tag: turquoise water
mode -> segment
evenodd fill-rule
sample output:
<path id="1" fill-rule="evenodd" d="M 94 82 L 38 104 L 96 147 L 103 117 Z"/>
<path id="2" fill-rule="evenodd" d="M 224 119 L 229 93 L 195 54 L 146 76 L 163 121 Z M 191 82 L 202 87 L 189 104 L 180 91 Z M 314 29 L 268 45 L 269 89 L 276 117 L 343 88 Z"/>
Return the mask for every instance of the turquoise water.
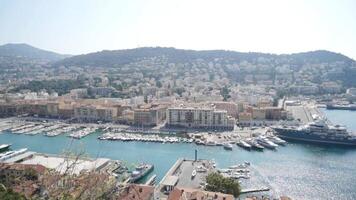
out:
<path id="1" fill-rule="evenodd" d="M 153 163 L 155 167 L 154 173 L 157 174 L 160 179 L 174 163 L 179 157 L 194 158 L 194 149 L 198 149 L 198 158 L 215 159 L 219 167 L 226 167 L 240 162 L 247 161 L 251 162 L 268 183 L 281 195 L 287 195 L 295 199 L 356 199 L 356 149 L 347 149 L 336 147 L 329 147 L 304 144 L 295 144 L 291 143 L 284 147 L 279 147 L 277 151 L 251 152 L 235 147 L 233 151 L 226 151 L 218 147 L 213 147 L 197 146 L 194 144 L 166 144 L 134 142 L 102 141 L 97 139 L 97 134 L 90 135 L 80 140 L 73 140 L 63 135 L 55 137 L 48 137 L 41 135 L 31 136 L 6 133 L 0 135 L 0 143 L 13 143 L 13 149 L 26 147 L 33 151 L 47 153 L 62 153 L 64 149 L 70 149 L 83 150 L 88 153 L 91 157 L 105 157 L 113 159 L 125 160 L 129 164 L 143 162 Z M 351 129 L 356 130 L 356 112 L 342 111 L 324 111 L 331 121 L 347 125 Z"/>

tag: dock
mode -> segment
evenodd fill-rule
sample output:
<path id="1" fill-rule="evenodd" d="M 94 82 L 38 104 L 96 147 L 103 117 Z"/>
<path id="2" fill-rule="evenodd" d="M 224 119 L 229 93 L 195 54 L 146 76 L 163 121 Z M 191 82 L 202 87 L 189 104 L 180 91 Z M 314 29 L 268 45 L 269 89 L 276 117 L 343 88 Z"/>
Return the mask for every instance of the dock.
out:
<path id="1" fill-rule="evenodd" d="M 157 175 L 155 174 L 149 178 L 146 182 L 145 185 L 151 185 L 151 186 L 155 185 Z"/>
<path id="2" fill-rule="evenodd" d="M 241 190 L 241 194 L 252 193 L 257 192 L 261 192 L 268 191 L 271 189 L 267 187 L 263 187 L 261 188 L 255 188 L 243 189 Z"/>

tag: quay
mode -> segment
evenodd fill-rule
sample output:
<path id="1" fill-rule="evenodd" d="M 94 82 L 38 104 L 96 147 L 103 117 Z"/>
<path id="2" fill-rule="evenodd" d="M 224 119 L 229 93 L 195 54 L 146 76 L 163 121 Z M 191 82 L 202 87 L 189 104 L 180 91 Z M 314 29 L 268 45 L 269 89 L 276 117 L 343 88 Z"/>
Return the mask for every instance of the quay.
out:
<path id="1" fill-rule="evenodd" d="M 179 158 L 176 162 L 166 174 L 162 179 L 158 186 L 156 190 L 160 193 L 160 196 L 166 196 L 176 187 L 182 188 L 203 189 L 205 186 L 205 177 L 211 172 L 215 171 L 213 162 L 206 160 L 200 160 L 196 159 L 194 160 Z M 193 174 L 195 170 L 196 175 Z M 205 170 L 198 170 L 203 169 Z"/>
<path id="2" fill-rule="evenodd" d="M 145 185 L 151 185 L 151 186 L 155 185 L 156 180 L 157 176 L 155 173 L 154 175 L 149 178 L 146 182 Z"/>
<path id="3" fill-rule="evenodd" d="M 261 188 L 255 188 L 243 189 L 241 190 L 241 194 L 252 193 L 257 192 L 261 192 L 268 191 L 271 189 L 267 187 L 263 187 Z"/>

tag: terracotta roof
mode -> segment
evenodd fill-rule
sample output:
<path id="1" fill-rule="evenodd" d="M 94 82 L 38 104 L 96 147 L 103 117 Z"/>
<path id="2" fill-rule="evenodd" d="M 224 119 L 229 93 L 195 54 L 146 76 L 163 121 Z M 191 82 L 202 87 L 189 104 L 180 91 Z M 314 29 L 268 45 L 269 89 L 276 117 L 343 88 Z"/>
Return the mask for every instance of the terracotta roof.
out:
<path id="1" fill-rule="evenodd" d="M 123 189 L 124 190 L 120 193 L 119 198 L 121 200 L 149 200 L 153 198 L 154 191 L 154 187 L 145 185 L 130 184 L 127 188 Z"/>
<path id="2" fill-rule="evenodd" d="M 46 167 L 42 166 L 44 165 L 34 164 L 22 164 L 18 163 L 10 164 L 1 163 L 0 165 L 0 169 L 4 169 L 21 170 L 30 169 L 30 168 L 35 170 L 36 172 L 40 173 L 44 173 L 46 171 Z"/>
<path id="3" fill-rule="evenodd" d="M 169 194 L 168 199 L 169 200 L 208 200 L 212 199 L 217 200 L 234 200 L 234 198 L 233 196 L 229 194 L 225 194 L 216 192 L 211 192 L 197 189 L 185 188 L 177 188 L 177 187 Z"/>

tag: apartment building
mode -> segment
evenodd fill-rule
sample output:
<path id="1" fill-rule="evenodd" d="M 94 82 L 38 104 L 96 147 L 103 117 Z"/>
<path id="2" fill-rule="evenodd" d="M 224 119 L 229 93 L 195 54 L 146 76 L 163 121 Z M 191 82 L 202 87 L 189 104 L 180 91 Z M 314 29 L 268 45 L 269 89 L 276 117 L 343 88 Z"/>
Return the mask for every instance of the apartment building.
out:
<path id="1" fill-rule="evenodd" d="M 78 105 L 74 106 L 74 116 L 75 120 L 92 122 L 97 121 L 112 121 L 116 119 L 117 115 L 117 108 L 113 107 L 106 107 L 98 105 Z"/>
<path id="2" fill-rule="evenodd" d="M 143 108 L 138 108 L 133 110 L 134 114 L 134 123 L 135 125 L 150 126 L 154 126 L 160 124 L 166 117 L 166 111 L 167 107 L 163 106 L 153 105 L 152 107 L 150 104 L 150 106 Z"/>
<path id="3" fill-rule="evenodd" d="M 218 110 L 213 107 L 188 107 L 180 106 L 178 107 L 171 107 L 167 109 L 167 121 L 166 126 L 171 127 L 179 127 L 194 128 L 213 129 L 217 129 L 222 130 L 220 129 L 232 130 L 235 124 L 235 120 L 233 117 L 229 116 L 226 110 Z"/>

